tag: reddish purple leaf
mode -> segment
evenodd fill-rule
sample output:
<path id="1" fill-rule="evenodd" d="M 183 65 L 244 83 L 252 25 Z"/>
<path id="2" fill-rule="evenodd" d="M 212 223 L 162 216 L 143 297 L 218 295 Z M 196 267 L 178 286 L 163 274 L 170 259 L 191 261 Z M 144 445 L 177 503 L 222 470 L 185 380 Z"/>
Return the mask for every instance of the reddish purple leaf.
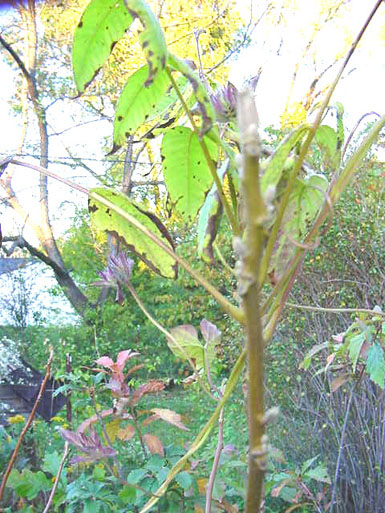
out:
<path id="1" fill-rule="evenodd" d="M 203 319 L 200 324 L 200 328 L 202 333 L 202 335 L 206 343 L 210 343 L 215 342 L 215 344 L 218 344 L 220 340 L 221 336 L 221 332 L 216 326 L 216 325 L 210 322 L 205 319 Z"/>

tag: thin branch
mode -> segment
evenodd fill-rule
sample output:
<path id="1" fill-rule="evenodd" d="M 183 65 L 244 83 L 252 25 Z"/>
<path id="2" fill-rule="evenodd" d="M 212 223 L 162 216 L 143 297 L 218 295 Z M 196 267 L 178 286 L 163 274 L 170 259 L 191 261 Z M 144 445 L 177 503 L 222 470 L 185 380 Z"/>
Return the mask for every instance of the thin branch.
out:
<path id="1" fill-rule="evenodd" d="M 357 308 L 328 308 L 318 307 L 307 305 L 302 305 L 289 302 L 286 302 L 286 306 L 292 308 L 311 311 L 329 313 L 335 314 L 346 313 L 366 313 L 375 316 L 385 317 L 385 312 L 380 312 L 373 310 L 369 309 Z"/>
<path id="2" fill-rule="evenodd" d="M 220 457 L 222 453 L 223 447 L 223 425 L 224 409 L 222 408 L 219 416 L 218 423 L 219 427 L 218 436 L 218 440 L 213 463 L 208 482 L 206 492 L 206 496 L 205 513 L 211 513 L 211 506 L 213 490 L 216 476 L 219 464 Z"/>
<path id="3" fill-rule="evenodd" d="M 65 461 L 68 456 L 69 450 L 69 443 L 65 442 L 63 455 L 60 464 L 57 474 L 56 473 L 54 484 L 52 489 L 47 503 L 44 509 L 43 513 L 47 513 L 48 512 L 53 500 L 55 494 L 57 489 L 61 474 L 63 470 Z"/>
<path id="4" fill-rule="evenodd" d="M 2 36 L 0 34 L 0 43 L 3 47 L 3 48 L 7 50 L 13 59 L 16 63 L 26 79 L 29 83 L 32 81 L 32 77 L 28 70 L 27 69 L 24 63 L 19 56 L 15 51 L 10 44 L 6 42 Z"/>
<path id="5" fill-rule="evenodd" d="M 51 375 L 51 368 L 53 357 L 53 349 L 54 348 L 50 347 L 50 352 L 46 367 L 46 373 L 42 382 L 40 386 L 39 392 L 35 402 L 28 419 L 20 434 L 13 452 L 4 474 L 0 488 L 0 501 L 2 500 L 8 478 L 14 464 L 23 440 L 35 416 L 38 406 L 43 394 L 44 390 Z"/>

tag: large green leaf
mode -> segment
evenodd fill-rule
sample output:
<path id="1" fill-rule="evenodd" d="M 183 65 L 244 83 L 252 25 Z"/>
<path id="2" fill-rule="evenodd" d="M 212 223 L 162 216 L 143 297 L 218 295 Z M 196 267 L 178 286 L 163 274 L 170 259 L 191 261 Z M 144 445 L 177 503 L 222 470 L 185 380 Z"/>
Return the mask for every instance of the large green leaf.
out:
<path id="1" fill-rule="evenodd" d="M 123 243 L 155 272 L 171 279 L 176 276 L 177 268 L 173 258 L 140 230 L 128 221 L 124 216 L 125 213 L 130 217 L 132 217 L 148 230 L 154 234 L 169 248 L 173 250 L 173 244 L 171 238 L 163 224 L 152 214 L 144 211 L 123 194 L 110 189 L 97 188 L 90 191 L 89 200 L 89 210 L 92 221 L 98 229 L 115 234 Z M 107 206 L 97 199 L 98 196 L 106 200 L 110 206 Z"/>
<path id="2" fill-rule="evenodd" d="M 206 195 L 212 184 L 213 179 L 199 140 L 196 134 L 189 127 L 175 127 L 167 132 L 163 137 L 161 149 L 165 182 L 172 201 L 175 203 L 177 209 L 182 215 L 186 222 L 193 222 L 205 199 Z M 217 145 L 207 138 L 203 138 L 207 146 L 211 159 L 217 158 Z"/>
<path id="3" fill-rule="evenodd" d="M 139 19 L 143 27 L 139 37 L 148 65 L 148 77 L 144 85 L 147 86 L 153 81 L 157 73 L 165 68 L 168 55 L 165 37 L 156 17 L 150 8 L 144 0 L 126 0 L 129 11 L 132 16 Z"/>
<path id="4" fill-rule="evenodd" d="M 146 87 L 145 84 L 149 72 L 147 64 L 134 73 L 127 81 L 119 100 L 115 115 L 114 126 L 114 146 L 120 147 L 124 144 L 128 136 L 135 132 L 140 125 L 156 116 L 164 110 L 164 102 L 160 102 L 166 94 L 170 81 L 166 71 L 162 71 L 157 74 L 151 84 Z"/>
<path id="5" fill-rule="evenodd" d="M 371 380 L 382 388 L 384 388 L 385 370 L 385 366 L 384 355 L 383 350 L 380 345 L 376 342 L 369 348 L 366 364 L 366 370 Z"/>
<path id="6" fill-rule="evenodd" d="M 164 120 L 165 122 L 176 115 L 173 109 L 174 105 L 178 100 L 176 92 L 170 85 L 170 80 L 165 70 L 158 72 L 150 85 L 145 86 L 148 74 L 148 66 L 145 65 L 129 77 L 119 99 L 115 115 L 114 126 L 114 147 L 112 151 L 113 153 L 126 142 L 127 137 L 135 132 L 140 126 L 165 113 Z M 176 80 L 182 92 L 186 90 L 188 84 L 187 79 L 181 76 Z"/>
<path id="7" fill-rule="evenodd" d="M 282 142 L 273 155 L 264 166 L 265 171 L 261 179 L 261 188 L 262 192 L 265 192 L 268 186 L 277 186 L 285 169 L 285 163 L 290 153 L 293 149 L 307 133 L 309 128 L 308 126 L 300 126 L 286 138 Z"/>
<path id="8" fill-rule="evenodd" d="M 110 54 L 116 42 L 121 39 L 133 21 L 132 17 L 128 12 L 124 4 L 124 0 L 92 0 L 87 7 L 83 14 L 74 34 L 72 56 L 74 76 L 76 85 L 79 92 L 83 92 L 87 85 L 91 82 Z"/>

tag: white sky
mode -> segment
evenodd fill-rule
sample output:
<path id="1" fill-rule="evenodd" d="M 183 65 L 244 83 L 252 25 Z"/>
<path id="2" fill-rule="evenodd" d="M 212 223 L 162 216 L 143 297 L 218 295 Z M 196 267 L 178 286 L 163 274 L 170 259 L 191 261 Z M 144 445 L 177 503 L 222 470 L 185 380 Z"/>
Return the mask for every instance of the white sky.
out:
<path id="1" fill-rule="evenodd" d="M 245 80 L 255 74 L 262 65 L 262 73 L 257 89 L 257 104 L 262 128 L 271 124 L 278 127 L 288 94 L 295 65 L 301 58 L 303 48 L 310 35 L 308 28 L 320 0 L 291 0 L 293 5 L 298 5 L 299 9 L 286 11 L 287 24 L 278 26 L 262 22 L 257 27 L 250 47 L 242 51 L 237 61 L 232 63 L 230 79 L 239 88 Z M 361 115 L 373 110 L 383 114 L 385 110 L 385 57 L 384 40 L 378 37 L 385 24 L 385 2 L 364 37 L 363 42 L 350 62 L 346 73 L 331 101 L 339 101 L 345 106 L 347 124 L 352 127 Z M 374 0 L 351 0 L 347 5 L 344 19 L 349 27 L 345 29 L 341 20 L 329 24 L 329 28 L 321 33 L 314 44 L 314 50 L 317 61 L 318 71 L 344 46 L 345 38 L 350 34 L 356 35 L 374 5 Z M 0 59 L 0 117 L 1 123 L 0 154 L 10 154 L 16 148 L 20 131 L 19 120 L 10 110 L 8 102 L 13 93 L 14 77 L 4 61 Z M 77 141 L 80 156 L 87 153 L 91 134 L 97 133 L 112 137 L 112 129 L 110 125 L 102 123 L 83 127 L 51 140 L 51 158 L 66 155 L 63 144 L 73 145 Z M 59 207 L 59 217 L 65 218 L 72 208 L 67 209 L 65 201 L 79 200 L 86 207 L 86 199 L 64 186 L 56 186 L 50 200 L 54 211 Z M 14 185 L 16 190 L 23 191 L 23 201 L 29 204 L 36 191 L 37 177 L 35 172 L 24 169 L 16 171 Z M 301 100 L 317 71 L 308 59 L 301 64 L 292 100 Z M 70 126 L 72 122 L 62 103 L 58 103 L 49 113 L 49 118 L 57 130 Z M 254 14 L 258 17 L 258 10 L 263 9 L 263 1 L 254 0 Z M 9 219 L 2 216 L 3 233 L 10 232 L 4 224 Z M 241 8 L 246 12 L 247 0 L 239 0 Z M 282 36 L 283 42 L 279 57 L 276 53 Z M 335 75 L 337 67 L 326 77 L 330 81 Z M 89 165 L 96 170 L 101 166 L 94 162 Z M 59 166 L 52 166 L 53 170 L 60 173 Z M 68 167 L 61 171 L 68 176 Z M 282 0 L 274 3 L 277 7 L 282 4 Z M 79 175 L 85 176 L 80 170 Z"/>

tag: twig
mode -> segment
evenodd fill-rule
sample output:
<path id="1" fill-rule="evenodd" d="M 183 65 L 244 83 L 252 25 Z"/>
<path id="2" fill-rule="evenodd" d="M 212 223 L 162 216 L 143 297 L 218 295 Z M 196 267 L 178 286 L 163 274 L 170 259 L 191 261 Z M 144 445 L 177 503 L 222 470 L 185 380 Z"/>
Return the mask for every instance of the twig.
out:
<path id="1" fill-rule="evenodd" d="M 385 317 L 385 312 L 379 312 L 374 310 L 361 308 L 332 308 L 318 307 L 307 305 L 302 305 L 289 302 L 286 302 L 286 306 L 293 308 L 304 310 L 319 312 L 332 313 L 338 314 L 343 313 L 366 313 L 371 314 L 376 316 Z"/>
<path id="2" fill-rule="evenodd" d="M 9 462 L 6 470 L 4 474 L 0 488 L 0 500 L 1 502 L 4 492 L 5 488 L 8 478 L 16 459 L 19 450 L 23 440 L 35 416 L 37 408 L 42 396 L 47 383 L 51 375 L 51 366 L 53 358 L 53 349 L 54 348 L 50 347 L 50 352 L 46 367 L 46 373 L 44 378 L 40 386 L 39 392 L 35 402 L 28 419 L 26 423 L 21 432 Z"/>
<path id="3" fill-rule="evenodd" d="M 343 451 L 344 446 L 344 442 L 348 419 L 350 412 L 351 405 L 354 393 L 356 386 L 352 386 L 348 402 L 343 425 L 338 452 L 338 454 L 332 491 L 330 511 L 329 513 L 333 513 L 335 503 L 335 499 L 339 474 L 341 459 Z"/>
<path id="4" fill-rule="evenodd" d="M 211 470 L 206 492 L 206 498 L 205 513 L 211 513 L 211 506 L 213 489 L 217 472 L 218 467 L 220 458 L 223 448 L 223 425 L 224 409 L 222 408 L 219 416 L 218 423 L 219 427 L 218 436 L 218 440 L 216 449 L 214 457 L 213 465 Z"/>
<path id="5" fill-rule="evenodd" d="M 69 443 L 65 442 L 63 455 L 60 464 L 57 474 L 56 473 L 54 484 L 52 489 L 47 503 L 45 508 L 44 509 L 43 513 L 47 513 L 48 512 L 53 500 L 54 495 L 55 495 L 60 478 L 62 471 L 64 467 L 64 464 L 69 452 Z"/>

